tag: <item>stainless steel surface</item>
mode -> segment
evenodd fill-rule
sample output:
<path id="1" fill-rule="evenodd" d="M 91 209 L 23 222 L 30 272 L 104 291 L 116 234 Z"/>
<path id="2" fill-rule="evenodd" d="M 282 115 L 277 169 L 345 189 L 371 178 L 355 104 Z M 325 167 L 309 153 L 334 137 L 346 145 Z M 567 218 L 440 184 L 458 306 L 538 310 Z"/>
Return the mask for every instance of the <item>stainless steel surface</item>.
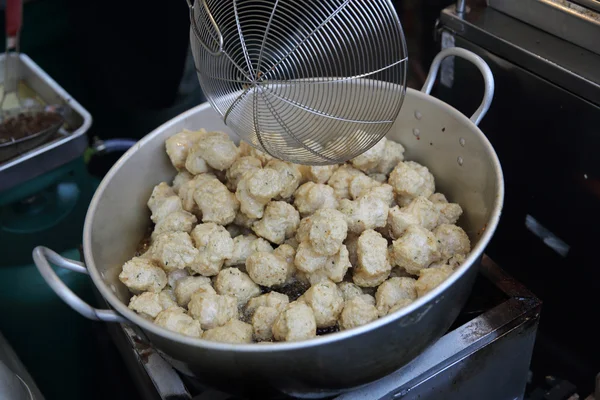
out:
<path id="1" fill-rule="evenodd" d="M 45 400 L 32 378 L 27 371 L 10 345 L 6 340 L 2 334 L 0 334 L 0 399 L 15 400 Z"/>
<path id="2" fill-rule="evenodd" d="M 600 1 L 596 0 L 569 0 L 573 3 L 575 3 L 594 11 L 600 13 Z"/>
<path id="3" fill-rule="evenodd" d="M 487 0 L 489 6 L 561 38 L 593 52 L 600 54 L 600 18 L 600 14 L 587 9 L 582 9 L 578 7 L 569 7 L 568 1 L 545 0 Z"/>
<path id="4" fill-rule="evenodd" d="M 541 302 L 525 288 L 509 276 L 490 259 L 484 256 L 481 266 L 479 279 L 491 283 L 487 295 L 493 296 L 491 291 L 495 290 L 505 295 L 499 303 L 446 334 L 406 366 L 386 377 L 362 388 L 337 396 L 334 400 L 379 400 L 396 399 L 411 400 L 468 399 L 502 400 L 523 398 L 540 311 Z M 154 398 L 165 400 L 175 397 L 188 400 L 190 393 L 179 376 L 173 376 L 173 369 L 168 365 L 151 365 L 145 355 L 151 350 L 148 344 L 130 328 L 121 329 L 115 325 L 115 340 L 125 344 L 121 350 L 125 357 L 137 360 L 132 363 L 134 368 L 142 369 L 148 377 L 139 385 Z M 231 396 L 209 389 L 191 387 L 192 393 L 200 392 L 193 400 L 233 400 Z M 180 385 L 177 392 L 152 383 L 172 379 L 171 386 Z"/>
<path id="5" fill-rule="evenodd" d="M 55 138 L 10 160 L 0 163 L 0 191 L 8 189 L 58 167 L 82 155 L 87 145 L 86 133 L 92 124 L 92 117 L 86 110 L 26 55 L 21 53 L 19 57 L 20 64 L 18 69 L 21 79 L 26 86 L 36 93 L 43 103 L 55 105 L 64 107 L 68 111 L 63 115 L 66 123 L 64 127 L 59 130 Z M 2 66 L 5 57 L 4 53 L 0 57 L 0 66 Z M 1 77 L 4 70 L 0 70 Z"/>
<path id="6" fill-rule="evenodd" d="M 10 142 L 0 143 L 0 163 L 17 156 L 42 144 L 53 136 L 60 128 L 64 124 L 64 120 L 61 116 L 60 120 L 49 127 L 32 135 L 27 136 Z M 13 110 L 8 114 L 5 110 L 4 118 L 9 118 L 12 113 L 34 114 L 37 112 L 32 109 L 19 109 Z"/>
<path id="7" fill-rule="evenodd" d="M 529 71 L 533 71 L 537 75 L 595 104 L 600 104 L 600 55 L 582 48 L 520 21 L 490 7 L 483 7 L 475 8 L 463 16 L 459 15 L 455 12 L 454 5 L 443 10 L 440 17 L 440 21 L 446 31 L 453 35 L 465 38 L 474 44 L 490 51 L 497 57 L 509 60 L 516 65 Z"/>
<path id="8" fill-rule="evenodd" d="M 233 135 L 209 104 L 203 104 L 166 123 L 145 137 L 124 155 L 104 178 L 91 203 L 84 227 L 84 253 L 88 272 L 101 294 L 118 313 L 142 329 L 154 347 L 182 373 L 202 378 L 202 382 L 231 391 L 246 391 L 258 384 L 262 397 L 280 393 L 304 397 L 323 397 L 379 379 L 406 364 L 447 331 L 467 299 L 482 255 L 497 226 L 504 198 L 504 188 L 502 171 L 495 153 L 484 135 L 473 122 L 450 106 L 424 93 L 409 88 L 400 116 L 387 136 L 402 143 L 406 148 L 405 157 L 427 165 L 436 178 L 436 188 L 463 206 L 464 212 L 461 224 L 472 240 L 473 250 L 463 265 L 447 280 L 434 290 L 402 310 L 361 327 L 301 342 L 258 345 L 235 345 L 206 341 L 184 336 L 159 327 L 128 309 L 129 291 L 117 280 L 122 264 L 132 256 L 149 223 L 146 202 L 155 184 L 173 179 L 175 172 L 164 150 L 164 140 L 183 129 L 221 130 Z M 36 259 L 43 272 L 48 267 Z"/>
<path id="9" fill-rule="evenodd" d="M 372 0 L 368 2 L 341 0 L 296 1 L 288 0 L 197 0 L 194 5 L 188 0 L 191 20 L 190 39 L 199 80 L 205 95 L 226 124 L 243 140 L 275 157 L 296 163 L 320 165 L 344 162 L 364 152 L 376 144 L 391 128 L 402 105 L 405 92 L 407 51 L 401 24 L 391 0 Z"/>
<path id="10" fill-rule="evenodd" d="M 600 144 L 597 125 L 600 120 L 600 56 L 483 5 L 471 9 L 463 19 L 457 18 L 452 7 L 445 8 L 441 18 L 442 33 L 451 36 L 454 45 L 470 50 L 483 58 L 493 71 L 496 83 L 494 103 L 480 126 L 495 148 L 503 167 L 506 189 L 506 196 L 501 223 L 486 252 L 541 298 L 545 300 L 543 322 L 539 331 L 534 358 L 537 376 L 556 375 L 569 381 L 586 393 L 592 390 L 590 384 L 600 369 L 600 343 L 596 332 L 572 328 L 589 318 L 590 307 L 598 308 L 599 302 L 596 287 L 598 280 L 596 238 L 600 237 L 600 194 L 600 158 L 596 155 Z M 450 86 L 438 85 L 435 95 L 464 112 L 469 112 L 477 105 L 473 98 L 483 89 L 477 70 L 458 58 L 447 64 L 453 71 L 455 82 Z M 547 275 L 548 270 L 559 271 L 578 270 L 577 276 L 563 274 Z M 531 218 L 546 229 L 544 233 L 532 228 Z M 556 193 L 569 193 L 559 201 L 549 201 Z M 578 297 L 566 298 L 564 292 L 578 292 Z"/>

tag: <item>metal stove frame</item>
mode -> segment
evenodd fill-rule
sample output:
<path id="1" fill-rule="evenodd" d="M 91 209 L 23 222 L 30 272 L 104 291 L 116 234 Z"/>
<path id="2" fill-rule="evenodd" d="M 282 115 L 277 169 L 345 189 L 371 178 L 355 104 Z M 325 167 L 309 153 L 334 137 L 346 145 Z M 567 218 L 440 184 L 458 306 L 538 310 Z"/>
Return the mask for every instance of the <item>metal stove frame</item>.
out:
<path id="1" fill-rule="evenodd" d="M 504 301 L 449 332 L 409 364 L 385 378 L 350 392 L 336 396 L 334 400 L 396 399 L 411 400 L 456 399 L 467 400 L 472 399 L 501 400 L 523 399 L 541 308 L 541 301 L 518 282 L 513 279 L 484 254 L 479 273 L 505 296 Z M 185 383 L 181 376 L 155 351 L 137 328 L 116 324 L 109 324 L 108 328 L 130 371 L 143 398 L 161 400 L 234 400 L 229 395 L 206 388 L 200 390 L 185 377 Z M 201 393 L 194 396 L 195 390 Z"/>

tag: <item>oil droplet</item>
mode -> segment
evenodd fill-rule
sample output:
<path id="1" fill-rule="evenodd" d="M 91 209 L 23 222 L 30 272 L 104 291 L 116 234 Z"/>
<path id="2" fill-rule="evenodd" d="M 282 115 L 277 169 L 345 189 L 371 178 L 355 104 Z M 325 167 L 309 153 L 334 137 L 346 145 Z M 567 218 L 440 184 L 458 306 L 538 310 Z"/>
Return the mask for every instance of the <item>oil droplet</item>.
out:
<path id="1" fill-rule="evenodd" d="M 415 111 L 414 115 L 417 120 L 421 120 L 422 119 L 422 115 L 419 111 Z"/>
<path id="2" fill-rule="evenodd" d="M 413 131 L 414 136 L 419 137 L 420 135 L 420 130 L 418 128 L 414 128 Z"/>
<path id="3" fill-rule="evenodd" d="M 463 159 L 460 155 L 457 159 L 457 161 L 460 167 L 461 166 L 463 165 Z"/>
<path id="4" fill-rule="evenodd" d="M 461 137 L 459 140 L 460 145 L 463 147 L 465 146 L 466 142 L 466 140 L 465 139 Z"/>

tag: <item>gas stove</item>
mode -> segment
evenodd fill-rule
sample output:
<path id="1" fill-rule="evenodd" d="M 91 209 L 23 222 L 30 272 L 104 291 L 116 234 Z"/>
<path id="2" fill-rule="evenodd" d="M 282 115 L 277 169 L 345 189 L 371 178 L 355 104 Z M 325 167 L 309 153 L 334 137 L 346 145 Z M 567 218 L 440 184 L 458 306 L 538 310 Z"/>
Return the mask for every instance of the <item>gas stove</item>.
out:
<path id="1" fill-rule="evenodd" d="M 337 400 L 392 399 L 481 399 L 492 400 L 523 399 L 528 378 L 529 366 L 538 324 L 541 306 L 540 300 L 506 273 L 488 257 L 484 255 L 479 276 L 468 301 L 455 323 L 446 334 L 411 363 L 385 378 L 355 390 L 333 397 Z M 130 326 L 109 324 L 110 333 L 123 358 L 138 389 L 144 399 L 171 400 L 243 400 L 202 386 L 196 379 L 185 376 L 171 367 L 151 346 L 140 330 Z"/>

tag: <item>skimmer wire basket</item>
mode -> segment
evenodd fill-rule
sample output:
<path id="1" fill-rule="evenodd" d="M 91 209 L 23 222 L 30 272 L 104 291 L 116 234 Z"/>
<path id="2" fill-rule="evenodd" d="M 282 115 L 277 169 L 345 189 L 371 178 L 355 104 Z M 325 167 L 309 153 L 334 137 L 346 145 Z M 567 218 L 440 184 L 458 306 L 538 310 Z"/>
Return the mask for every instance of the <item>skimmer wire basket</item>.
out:
<path id="1" fill-rule="evenodd" d="M 400 110 L 405 95 L 407 50 L 401 24 L 391 0 L 226 0 L 187 0 L 190 10 L 192 51 L 201 87 L 208 100 L 230 128 L 251 145 L 277 158 L 300 164 L 324 165 L 344 162 L 366 151 L 383 138 L 393 124 Z"/>

